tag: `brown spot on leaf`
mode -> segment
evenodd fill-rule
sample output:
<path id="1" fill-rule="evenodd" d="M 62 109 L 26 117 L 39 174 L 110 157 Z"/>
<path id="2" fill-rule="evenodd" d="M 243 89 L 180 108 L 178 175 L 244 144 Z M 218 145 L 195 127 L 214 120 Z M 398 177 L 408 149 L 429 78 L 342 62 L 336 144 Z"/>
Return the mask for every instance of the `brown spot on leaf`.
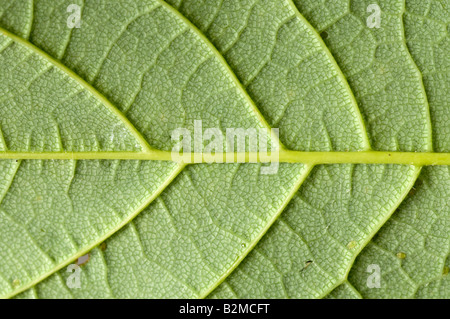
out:
<path id="1" fill-rule="evenodd" d="M 21 284 L 21 281 L 19 279 L 15 279 L 12 281 L 12 285 L 14 289 L 18 288 Z"/>
<path id="2" fill-rule="evenodd" d="M 405 259 L 406 258 L 406 254 L 403 252 L 399 252 L 396 254 L 397 258 L 401 259 Z"/>
<path id="3" fill-rule="evenodd" d="M 347 244 L 347 248 L 351 250 L 352 249 L 353 249 L 357 246 L 357 242 L 355 241 L 351 241 Z"/>
<path id="4" fill-rule="evenodd" d="M 89 253 L 87 254 L 82 256 L 78 258 L 77 263 L 75 263 L 79 266 L 82 266 L 88 263 L 90 259 L 90 255 Z"/>

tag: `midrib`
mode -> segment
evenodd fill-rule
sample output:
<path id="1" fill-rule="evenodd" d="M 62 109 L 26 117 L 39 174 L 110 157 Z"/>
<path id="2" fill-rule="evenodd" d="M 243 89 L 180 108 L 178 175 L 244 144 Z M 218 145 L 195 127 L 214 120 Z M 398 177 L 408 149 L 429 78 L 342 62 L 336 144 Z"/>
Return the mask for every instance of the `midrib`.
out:
<path id="1" fill-rule="evenodd" d="M 450 153 L 422 152 L 389 152 L 383 151 L 337 152 L 333 151 L 327 152 L 306 152 L 287 150 L 280 150 L 279 157 L 274 154 L 267 156 L 262 156 L 258 153 L 247 152 L 245 153 L 219 153 L 215 156 L 222 159 L 215 162 L 222 163 L 277 163 L 300 163 L 313 165 L 326 164 L 391 164 L 420 166 L 443 165 L 450 165 Z M 27 160 L 136 160 L 173 161 L 171 151 L 152 150 L 145 152 L 11 152 L 13 151 L 0 152 L 0 160 L 4 159 Z M 202 161 L 195 161 L 195 163 L 210 163 L 203 157 L 205 156 L 194 153 L 183 154 L 180 160 L 175 161 L 185 164 L 194 163 L 194 158 L 202 158 Z M 257 158 L 256 162 L 251 159 Z"/>

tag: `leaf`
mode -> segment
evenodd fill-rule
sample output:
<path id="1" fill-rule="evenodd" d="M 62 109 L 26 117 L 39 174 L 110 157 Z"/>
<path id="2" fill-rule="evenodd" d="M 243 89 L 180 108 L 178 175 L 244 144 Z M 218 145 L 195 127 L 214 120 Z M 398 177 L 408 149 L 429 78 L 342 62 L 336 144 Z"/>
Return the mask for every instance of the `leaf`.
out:
<path id="1" fill-rule="evenodd" d="M 448 213 L 449 179 L 450 175 L 447 167 L 425 167 L 410 195 L 402 204 L 396 213 L 383 227 L 361 254 L 353 266 L 348 278 L 350 283 L 365 297 L 376 298 L 383 297 L 383 292 L 388 292 L 392 298 L 427 298 L 448 297 L 450 293 L 450 286 L 447 271 L 449 263 L 449 251 L 448 230 L 449 224 Z M 361 276 L 361 272 L 366 270 L 369 264 L 378 263 L 383 271 L 383 286 L 379 289 L 367 290 L 367 284 L 362 279 L 367 276 Z"/>
<path id="2" fill-rule="evenodd" d="M 309 256 L 303 260 L 314 260 L 323 256 L 315 254 L 307 255 L 308 251 L 312 250 L 308 245 L 307 233 L 311 232 L 318 223 L 314 222 L 309 223 L 304 226 L 305 222 L 304 207 L 297 208 L 292 204 L 292 209 L 288 208 L 280 218 L 281 222 L 288 225 L 288 227 L 279 226 L 279 230 L 274 226 L 269 234 L 263 239 L 258 247 L 253 251 L 256 253 L 248 257 L 243 264 L 241 268 L 234 272 L 229 278 L 224 286 L 217 291 L 218 296 L 232 296 L 247 297 L 255 295 L 255 287 L 258 287 L 257 294 L 261 296 L 292 297 L 322 296 L 329 291 L 329 288 L 320 286 L 321 282 L 313 282 L 315 275 L 305 275 L 297 268 L 291 267 L 289 268 L 284 265 L 292 265 L 297 256 L 292 254 L 292 249 L 288 246 L 285 252 L 280 252 L 280 246 L 285 245 L 292 245 L 292 241 L 290 242 L 283 238 L 288 228 L 301 237 L 297 245 L 303 244 L 304 248 L 296 248 L 295 251 L 305 251 L 302 256 Z M 365 64 L 360 62 L 374 57 L 378 49 L 375 45 L 363 46 L 366 48 L 372 48 L 372 52 L 368 52 L 366 56 L 359 56 L 359 60 L 352 56 L 352 52 L 347 52 L 347 48 L 359 47 L 358 45 L 352 46 L 348 46 L 348 42 L 354 39 L 352 32 L 359 34 L 358 30 L 362 30 L 362 32 L 370 32 L 363 25 L 365 17 L 363 10 L 368 6 L 363 3 L 353 4 L 351 8 L 351 13 L 347 12 L 348 9 L 343 0 L 341 4 L 333 3 L 326 1 L 312 10 L 312 5 L 308 8 L 307 2 L 298 1 L 299 8 L 302 8 L 302 12 L 308 12 L 310 20 L 316 22 L 315 25 L 322 34 L 327 33 L 326 40 L 333 53 L 338 57 L 344 54 L 346 59 L 338 60 L 345 74 L 351 79 L 353 70 L 360 67 L 359 73 L 365 74 L 377 74 L 376 69 L 381 68 L 391 72 L 397 72 L 398 64 L 399 59 L 395 60 L 391 58 L 395 62 L 395 66 L 391 66 L 392 62 L 382 56 L 378 57 L 373 63 L 369 64 L 369 68 L 361 68 L 361 66 Z M 369 297 L 385 297 L 394 296 L 398 297 L 398 293 L 405 293 L 404 289 L 399 289 L 398 284 L 395 283 L 401 276 L 390 279 L 389 286 L 383 290 L 379 289 L 368 289 L 366 281 L 369 274 L 366 271 L 368 265 L 375 264 L 379 264 L 381 258 L 375 254 L 370 258 L 370 262 L 366 261 L 363 266 L 358 267 L 358 275 L 351 273 L 351 283 L 358 282 L 357 288 L 366 293 L 362 296 Z M 438 278 L 442 278 L 442 274 L 443 264 L 448 253 L 448 250 L 438 257 L 433 264 L 436 269 L 423 268 L 431 270 L 429 275 Z M 333 274 L 338 273 L 340 280 L 351 286 L 346 280 L 349 269 L 345 269 L 340 273 L 334 270 L 340 266 L 345 265 L 351 266 L 353 262 L 352 257 L 347 257 L 350 262 L 337 262 L 330 272 Z M 393 96 L 398 97 L 396 101 L 395 108 L 390 105 L 395 112 L 402 108 L 402 94 L 406 99 L 409 95 L 403 94 L 405 82 L 402 78 L 397 90 Z M 367 113 L 371 113 L 372 109 L 378 113 L 379 109 L 378 105 L 370 104 L 371 101 L 363 96 L 356 95 L 357 101 Z M 357 92 L 363 88 L 368 88 L 369 84 L 365 85 L 363 81 L 367 81 L 372 88 L 375 84 L 372 76 L 366 76 L 354 83 L 350 82 L 352 89 Z M 421 296 L 424 297 L 439 296 L 444 296 L 449 295 L 444 283 L 440 291 L 433 291 L 432 294 Z M 393 1 L 380 1 L 379 4 L 383 7 L 383 11 L 387 12 L 394 3 Z M 443 204 L 442 209 L 439 213 L 444 220 L 448 214 L 448 205 Z M 383 101 L 386 99 L 381 95 L 393 94 L 387 90 L 377 94 L 382 96 L 379 96 L 376 101 Z M 338 215 L 339 210 L 334 210 L 327 208 L 317 210 L 325 213 L 333 212 Z M 392 121 L 398 119 L 406 118 L 408 116 L 393 113 Z M 397 6 L 398 16 L 397 25 L 401 25 L 401 6 Z M 444 247 L 448 247 L 448 236 L 438 243 Z M 414 248 L 416 256 L 422 254 L 421 249 L 424 248 L 418 245 Z M 325 10 L 325 7 L 332 7 L 337 4 L 343 10 Z M 367 228 L 376 230 L 383 223 L 377 223 Z M 332 286 L 339 279 L 331 278 L 328 287 Z M 334 16 L 318 15 L 324 12 L 333 12 Z M 349 28 L 349 22 L 361 26 L 358 28 Z M 332 21 L 337 21 L 335 24 L 331 25 L 325 21 L 325 17 Z M 290 217 L 297 213 L 302 210 L 302 217 Z M 438 183 L 439 187 L 446 188 L 444 177 L 444 183 Z M 382 134 L 371 133 L 372 139 Z M 369 209 L 365 211 L 360 209 L 360 211 L 366 213 L 365 218 L 367 218 L 367 213 L 372 211 Z M 309 204 L 308 198 L 305 200 L 303 195 L 301 201 Z M 321 259 L 318 268 L 322 268 L 324 263 Z M 310 291 L 305 288 L 315 289 L 319 288 L 319 291 Z M 382 39 L 382 35 L 375 34 L 374 37 Z M 320 229 L 329 229 L 325 223 Z M 272 238 L 266 243 L 265 240 L 272 234 Z M 269 276 L 266 269 L 273 269 Z M 327 29 L 321 29 L 320 25 L 326 25 Z M 407 51 L 406 45 L 402 45 L 403 51 Z M 424 202 L 420 207 L 426 207 L 428 203 Z M 313 216 L 317 214 L 317 211 L 313 211 L 310 215 Z M 325 256 L 328 257 L 331 252 L 327 250 Z M 339 224 L 334 222 L 329 225 L 337 225 L 339 230 Z M 295 292 L 289 289 L 290 286 L 294 286 Z M 392 50 L 388 50 L 385 54 L 392 54 Z M 366 37 L 360 37 L 364 41 L 368 41 Z M 385 265 L 382 269 L 386 270 L 389 266 Z M 385 27 L 382 31 L 389 34 Z M 400 45 L 403 40 L 400 38 L 398 41 Z M 334 48 L 333 43 L 340 44 Z M 402 297 L 412 297 L 413 295 L 406 295 Z M 383 192 L 377 191 L 376 194 L 383 194 Z M 262 268 L 265 271 L 259 276 Z M 408 80 L 414 78 L 414 76 L 409 76 Z M 386 129 L 397 127 L 392 125 Z M 341 241 L 341 245 L 345 245 L 345 241 Z M 299 285 L 303 288 L 298 292 Z M 385 132 L 381 132 L 385 135 L 391 136 Z M 431 144 L 426 148 L 431 150 Z M 426 214 L 426 209 L 420 214 Z M 389 74 L 386 78 L 393 78 Z M 305 218 L 313 219 L 309 215 Z M 373 130 L 375 131 L 377 127 L 374 125 Z M 382 123 L 386 124 L 387 118 Z M 396 214 L 401 214 L 402 209 Z M 436 137 L 440 140 L 440 134 Z M 330 194 L 331 190 L 325 193 Z M 390 197 L 381 195 L 383 197 L 388 198 Z M 360 19 L 359 25 L 357 17 Z M 403 66 L 403 70 L 408 69 Z M 421 104 L 426 106 L 426 102 Z M 370 120 L 366 118 L 366 123 Z M 373 144 L 377 145 L 377 140 Z M 405 189 L 410 189 L 410 185 Z M 353 216 L 352 212 L 348 215 Z M 286 217 L 287 222 L 283 221 Z M 370 235 L 365 238 L 373 237 Z M 244 277 L 251 278 L 246 280 Z M 383 216 L 389 216 L 389 213 Z M 309 193 L 313 194 L 314 190 Z M 396 189 L 400 189 L 399 185 Z M 345 227 L 343 223 L 341 227 Z M 420 284 L 424 285 L 428 282 Z M 241 270 L 242 274 L 238 271 Z M 414 91 L 420 91 L 420 89 Z"/>
<path id="3" fill-rule="evenodd" d="M 390 295 L 395 297 L 420 298 L 450 297 L 450 282 L 448 277 L 450 244 L 448 235 L 449 215 L 448 193 L 449 189 L 449 166 L 444 167 L 426 167 L 410 193 L 410 197 L 405 201 L 394 216 L 383 228 L 358 259 L 352 270 L 349 278 L 360 291 L 364 291 L 364 297 L 378 297 L 386 290 L 390 291 Z M 406 39 L 408 47 L 422 74 L 429 101 L 431 117 L 433 125 L 434 149 L 440 152 L 446 152 L 450 150 L 448 125 L 450 117 L 448 101 L 448 75 L 450 71 L 450 64 L 444 52 L 448 52 L 450 36 L 444 30 L 449 21 L 450 5 L 449 1 L 408 1 L 406 5 L 404 18 Z M 365 292 L 358 274 L 365 263 L 376 261 L 384 265 L 388 259 L 392 260 L 392 254 L 397 257 L 396 263 L 388 263 L 385 289 Z M 401 224 L 403 236 L 394 235 Z M 398 260 L 399 253 L 405 256 Z"/>
<path id="4" fill-rule="evenodd" d="M 432 286 L 419 289 L 417 297 L 448 295 L 443 266 L 448 253 L 447 220 L 449 210 L 445 191 L 448 187 L 448 167 L 424 169 L 420 178 L 434 186 L 418 190 L 419 206 L 408 195 L 423 163 L 448 162 L 448 154 L 417 154 L 392 152 L 431 151 L 432 145 L 445 145 L 449 142 L 445 85 L 425 82 L 433 126 L 431 126 L 427 100 L 418 69 L 411 57 L 415 22 L 404 41 L 402 1 L 378 1 L 389 17 L 384 29 L 370 32 L 363 27 L 366 5 L 355 4 L 350 15 L 344 11 L 342 19 L 327 28 L 329 50 L 291 1 L 167 1 L 178 10 L 161 1 L 81 2 L 83 27 L 72 29 L 66 27 L 68 1 L 39 1 L 31 5 L 28 1 L 0 3 L 0 25 L 14 34 L 2 31 L 3 49 L 0 53 L 1 97 L 7 98 L 0 108 L 4 158 L 16 158 L 20 161 L 1 160 L 0 200 L 2 255 L 0 293 L 9 297 L 32 287 L 17 297 L 204 297 L 224 280 L 211 297 L 322 297 L 342 283 L 330 296 L 372 297 L 365 287 L 364 261 L 382 258 L 370 252 L 371 242 L 351 268 L 356 257 L 407 196 L 393 220 L 412 207 L 423 207 L 416 214 L 425 215 L 432 210 L 436 218 L 413 226 L 440 231 L 441 237 L 430 244 L 438 253 L 428 268 L 431 274 L 418 276 L 417 288 L 429 279 Z M 201 118 L 205 127 L 280 128 L 280 140 L 287 149 L 309 153 L 298 153 L 282 149 L 280 160 L 298 163 L 281 163 L 277 175 L 260 175 L 261 164 L 198 164 L 186 166 L 166 161 L 139 161 L 135 159 L 162 159 L 172 147 L 171 131 L 179 126 L 193 129 L 194 120 Z M 66 266 L 108 238 L 104 245 L 91 251 L 89 260 L 82 268 L 83 289 L 68 289 Z M 349 61 L 350 52 L 333 43 L 350 43 L 355 36 L 351 27 L 359 22 L 367 50 Z M 411 272 L 417 269 L 425 250 L 419 243 L 405 255 Z M 403 287 L 387 274 L 383 296 L 397 296 Z M 297 6 L 320 32 L 329 17 L 309 15 L 298 2 Z M 338 151 L 362 151 L 358 166 Z M 15 119 L 28 106 L 32 121 L 23 116 L 17 124 L 4 118 Z M 66 96 L 64 84 L 74 92 L 74 102 L 64 104 Z M 389 221 L 377 236 L 390 240 Z M 369 143 L 385 157 L 373 165 L 378 154 L 369 148 Z M 392 268 L 392 261 L 383 257 L 383 270 Z M 431 61 L 428 55 L 421 58 L 412 51 L 414 61 Z M 435 205 L 428 201 L 441 192 L 442 200 Z M 84 113 L 86 127 L 74 125 Z M 70 153 L 76 160 L 60 160 Z M 80 107 L 92 108 L 92 112 L 78 111 Z M 368 64 L 375 55 L 376 63 Z"/>
<path id="5" fill-rule="evenodd" d="M 361 295 L 360 294 L 357 290 L 355 290 L 353 286 L 347 282 L 345 282 L 339 286 L 328 295 L 327 295 L 326 299 L 362 299 Z"/>

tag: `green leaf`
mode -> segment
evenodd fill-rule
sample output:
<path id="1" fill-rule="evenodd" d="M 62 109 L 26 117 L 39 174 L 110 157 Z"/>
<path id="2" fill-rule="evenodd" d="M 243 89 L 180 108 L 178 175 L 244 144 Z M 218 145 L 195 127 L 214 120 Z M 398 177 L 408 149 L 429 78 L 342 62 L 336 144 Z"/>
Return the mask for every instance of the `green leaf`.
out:
<path id="1" fill-rule="evenodd" d="M 450 281 L 448 276 L 450 243 L 448 234 L 450 211 L 448 201 L 450 187 L 448 166 L 443 168 L 433 167 L 425 168 L 408 197 L 393 217 L 382 229 L 359 257 L 350 274 L 349 279 L 360 291 L 364 292 L 363 296 L 372 298 L 383 297 L 383 292 L 389 291 L 388 296 L 408 298 L 434 298 L 450 296 Z M 422 74 L 428 97 L 433 125 L 434 148 L 441 152 L 448 152 L 450 148 L 449 129 L 450 111 L 448 95 L 450 64 L 448 60 L 450 38 L 446 29 L 450 20 L 450 3 L 446 1 L 433 1 L 407 1 L 405 11 L 405 31 L 408 47 Z M 384 285 L 383 289 L 366 290 L 358 273 L 366 263 L 376 263 L 385 266 Z"/>
<path id="2" fill-rule="evenodd" d="M 360 294 L 352 285 L 347 282 L 345 282 L 339 286 L 335 289 L 328 295 L 327 294 L 326 299 L 362 299 L 361 295 Z"/>
<path id="3" fill-rule="evenodd" d="M 352 297 L 407 296 L 401 276 L 390 275 L 399 265 L 397 259 L 370 251 L 376 244 L 396 254 L 401 242 L 408 241 L 405 263 L 418 297 L 449 296 L 445 271 L 448 248 L 448 167 L 426 167 L 419 177 L 427 187 L 418 187 L 414 199 L 409 193 L 423 165 L 450 163 L 450 155 L 430 152 L 448 152 L 448 95 L 445 84 L 448 68 L 436 76 L 436 65 L 443 65 L 446 42 L 438 32 L 430 33 L 437 55 L 413 46 L 424 41 L 416 36 L 419 23 L 409 16 L 421 9 L 421 4 L 411 0 L 404 20 L 404 1 L 378 1 L 383 13 L 383 28 L 376 31 L 365 26 L 367 2 L 330 1 L 277 1 L 199 1 L 61 1 L 0 1 L 0 104 L 0 240 L 1 244 L 0 295 L 30 298 L 204 297 L 214 290 L 210 297 L 326 297 Z M 279 128 L 282 147 L 278 174 L 262 175 L 263 163 L 187 165 L 170 161 L 171 132 L 180 126 L 194 131 L 194 120 L 202 120 L 203 128 L 216 127 L 225 133 L 226 128 Z M 69 289 L 66 283 L 72 274 L 65 267 L 89 251 L 89 261 L 81 266 L 82 289 Z M 365 268 L 368 261 L 381 265 L 383 290 L 367 290 Z M 422 229 L 426 232 L 397 239 L 398 230 L 389 228 L 398 219 L 409 220 L 412 208 L 416 214 L 411 229 Z M 81 5 L 81 28 L 67 28 L 68 6 L 73 3 Z M 276 143 L 276 136 L 270 135 L 270 145 Z M 442 56 L 443 62 L 433 60 L 433 56 Z"/>
<path id="4" fill-rule="evenodd" d="M 364 1 L 328 0 L 315 2 L 296 0 L 295 2 L 299 9 L 325 39 L 327 45 L 333 54 L 346 77 L 354 93 L 366 124 L 373 148 L 377 150 L 432 151 L 431 126 L 428 105 L 420 74 L 408 50 L 405 40 L 403 17 L 405 1 L 397 0 Z M 381 11 L 381 28 L 369 28 L 366 21 L 370 15 L 369 5 L 378 5 Z"/>
<path id="5" fill-rule="evenodd" d="M 323 251 L 315 254 L 309 246 L 308 234 L 316 228 L 329 231 L 328 222 L 321 225 L 315 221 L 306 224 L 304 220 L 310 220 L 320 212 L 326 221 L 328 214 L 342 214 L 342 206 L 335 209 L 326 207 L 313 210 L 307 208 L 290 205 L 279 219 L 281 222 L 278 231 L 275 225 L 248 258 L 244 262 L 241 267 L 230 276 L 226 283 L 216 292 L 218 296 L 250 297 L 255 295 L 263 297 L 303 297 L 322 296 L 331 290 L 335 283 L 341 281 L 346 282 L 349 269 L 344 266 L 351 267 L 354 258 L 359 250 L 344 260 L 329 257 L 331 250 L 326 250 L 322 247 L 334 245 L 332 243 L 320 246 Z M 399 72 L 399 61 L 407 62 L 402 68 L 404 74 L 409 63 L 411 72 L 415 70 L 415 66 L 410 59 L 393 59 L 392 55 L 389 59 L 376 55 L 376 50 L 383 45 L 383 33 L 395 34 L 393 29 L 390 33 L 384 25 L 381 35 L 375 30 L 374 34 L 364 26 L 365 20 L 364 10 L 370 3 L 353 3 L 350 7 L 350 11 L 345 1 L 325 1 L 320 4 L 298 1 L 298 5 L 319 31 L 326 35 L 326 40 L 329 45 L 331 52 L 337 56 L 339 64 L 350 81 L 354 75 L 353 70 L 358 69 L 358 73 L 366 76 L 357 76 L 358 81 L 349 82 L 355 93 L 364 88 L 376 86 L 378 81 L 382 84 L 397 77 L 388 73 Z M 393 297 L 405 292 L 395 280 L 400 280 L 401 276 L 390 280 L 389 286 L 383 290 L 377 289 L 368 289 L 366 284 L 369 274 L 366 270 L 370 264 L 380 264 L 380 258 L 376 255 L 372 255 L 371 262 L 366 262 L 363 267 L 359 266 L 359 272 L 351 277 L 355 281 L 359 281 L 358 288 L 365 292 L 364 297 Z M 411 86 L 398 76 L 399 81 L 395 91 L 389 90 L 382 90 L 375 101 L 383 102 L 387 99 L 383 96 L 392 95 L 395 99 L 395 103 L 386 105 L 392 108 L 392 121 L 397 123 L 399 119 L 410 118 L 409 106 L 406 102 L 410 95 L 403 93 Z M 384 222 L 380 222 L 375 219 L 371 220 L 372 215 L 379 213 L 379 208 L 373 206 L 365 209 L 358 208 L 357 212 L 364 213 L 364 218 L 369 218 L 368 225 L 364 225 L 363 230 L 376 231 Z M 324 275 L 305 274 L 315 258 L 320 260 L 318 265 L 319 271 L 323 269 L 323 265 L 332 265 L 328 269 L 331 274 L 338 277 L 329 276 L 328 283 L 323 283 Z M 379 5 L 383 8 L 383 14 L 391 14 L 389 10 L 397 11 L 397 26 L 402 24 L 402 7 L 399 1 L 395 7 L 395 1 L 378 1 Z M 446 252 L 439 256 L 432 265 L 437 269 L 426 267 L 435 278 L 443 278 L 442 271 L 448 250 L 442 249 Z M 349 46 L 349 42 L 358 40 L 353 33 L 358 34 L 367 32 L 370 36 L 360 36 L 362 41 L 369 41 L 369 45 L 362 46 L 372 51 L 367 52 L 365 56 L 359 50 L 354 53 L 348 50 L 356 50 L 359 46 Z M 379 105 L 373 103 L 363 95 L 356 97 L 361 109 L 366 110 L 367 114 L 374 112 L 379 112 Z M 379 143 L 377 136 L 385 135 L 389 136 L 393 134 L 380 130 L 380 126 L 373 126 L 372 129 L 374 133 L 370 134 L 373 145 Z M 409 55 L 407 48 L 402 37 L 398 37 L 397 43 L 391 43 L 398 46 L 402 50 L 387 50 L 386 54 L 394 54 L 402 51 Z M 449 296 L 449 291 L 443 283 L 440 291 L 435 290 L 424 297 L 438 296 Z M 304 252 L 300 255 L 305 261 L 304 269 L 291 267 L 299 257 L 292 252 Z M 292 231 L 293 235 L 298 235 L 297 245 L 303 248 L 291 248 L 293 244 L 291 239 L 287 241 L 286 236 L 287 231 Z M 313 190 L 298 198 L 300 203 L 310 205 L 311 201 L 307 196 L 311 196 L 317 190 Z M 447 204 L 442 204 L 439 214 L 444 219 L 448 219 L 449 209 Z M 383 195 L 383 191 L 388 191 L 388 195 L 392 193 L 387 186 L 383 184 L 383 190 L 374 192 L 386 200 L 389 196 Z M 391 128 L 397 128 L 396 124 L 386 125 L 390 118 L 384 118 L 382 122 L 383 127 L 391 132 Z M 379 68 L 383 68 L 388 75 L 381 77 L 373 77 Z M 331 219 L 330 226 L 344 227 L 348 228 L 349 220 L 340 225 Z M 447 140 L 445 131 L 438 131 L 436 138 Z M 414 249 L 415 256 L 419 256 L 423 247 L 419 244 Z M 427 208 L 427 201 L 419 207 L 423 207 L 422 216 L 430 212 Z M 448 235 L 439 244 L 444 247 L 448 246 Z M 380 38 L 380 43 L 377 49 L 377 43 L 370 42 L 371 38 Z M 346 213 L 353 218 L 356 214 L 347 208 Z M 445 189 L 445 176 L 438 187 Z M 427 104 L 422 96 L 422 104 L 418 103 L 423 109 Z M 408 111 L 398 115 L 399 110 L 406 110 L 404 106 L 408 106 Z M 375 60 L 370 64 L 364 63 L 365 60 L 372 60 L 375 55 Z M 420 93 L 420 82 L 416 81 L 418 89 L 414 90 Z M 339 236 L 348 231 L 337 230 Z M 335 192 L 338 187 L 334 189 L 324 193 L 328 194 Z M 382 216 L 389 217 L 392 212 L 387 212 Z M 427 127 L 426 114 L 422 119 Z M 413 182 L 416 177 L 409 177 L 408 181 Z M 348 233 L 358 234 L 358 230 L 351 232 L 351 228 Z M 326 202 L 327 197 L 322 195 L 321 199 Z M 439 91 L 445 90 L 445 86 L 440 86 Z M 383 265 L 383 271 L 387 270 L 388 265 Z M 393 179 L 401 182 L 406 178 Z M 341 241 L 341 246 L 344 247 L 346 241 Z M 342 267 L 343 271 L 336 271 L 338 267 Z M 413 297 L 412 293 L 402 297 Z M 412 184 L 403 189 L 408 191 Z M 408 82 L 415 76 L 408 76 Z M 367 235 L 364 237 L 370 239 L 373 235 Z M 329 263 L 327 259 L 331 259 L 335 264 Z M 426 148 L 431 150 L 431 142 Z M 401 185 L 397 185 L 396 190 L 401 189 Z M 420 79 L 420 73 L 414 77 Z M 447 117 L 441 111 L 440 116 Z M 390 207 L 395 209 L 398 203 Z M 304 212 L 312 211 L 307 216 Z M 279 248 L 287 245 L 284 250 Z M 351 56 L 355 54 L 360 54 L 360 56 Z M 376 129 L 380 131 L 380 134 L 376 133 Z M 426 285 L 423 282 L 417 285 Z M 394 20 L 391 24 L 395 27 Z M 366 118 L 366 123 L 371 121 Z M 343 183 L 341 178 L 338 183 Z M 326 26 L 323 30 L 320 26 Z M 408 138 L 414 135 L 408 134 Z M 386 203 L 383 207 L 389 207 Z M 268 272 L 267 268 L 273 270 Z M 332 9 L 337 5 L 336 10 Z M 325 12 L 331 15 L 323 14 Z"/>
<path id="6" fill-rule="evenodd" d="M 449 167 L 425 167 L 411 192 L 395 214 L 383 227 L 357 259 L 349 275 L 349 281 L 364 297 L 373 298 L 382 298 L 388 296 L 395 298 L 434 298 L 450 296 L 450 284 L 448 276 L 449 256 L 450 245 L 448 236 L 449 218 L 448 201 L 450 190 L 450 177 Z M 364 279 L 367 273 L 363 274 L 370 264 L 378 264 L 382 270 L 382 286 L 378 289 L 367 289 L 367 285 Z"/>

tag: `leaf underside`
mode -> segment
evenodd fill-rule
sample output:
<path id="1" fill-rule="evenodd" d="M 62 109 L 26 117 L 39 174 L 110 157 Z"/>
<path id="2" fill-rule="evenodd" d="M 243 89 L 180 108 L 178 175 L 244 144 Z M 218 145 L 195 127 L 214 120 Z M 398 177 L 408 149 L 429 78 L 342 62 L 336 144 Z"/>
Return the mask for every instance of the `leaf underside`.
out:
<path id="1" fill-rule="evenodd" d="M 0 0 L 0 156 L 11 153 L 112 152 L 148 153 L 155 150 L 170 151 L 174 145 L 170 132 L 180 127 L 194 131 L 194 121 L 202 119 L 203 129 L 214 127 L 225 133 L 226 128 L 279 128 L 282 149 L 307 152 L 373 151 L 450 153 L 449 58 L 450 0 L 424 0 L 166 0 L 125 1 L 91 0 Z M 450 167 L 352 163 L 320 165 L 280 163 L 277 175 L 263 175 L 263 163 L 185 165 L 168 161 L 105 160 L 18 160 L 0 159 L 0 297 L 29 298 L 449 298 Z M 81 289 L 68 289 L 66 267 L 88 252 L 90 260 L 81 266 Z M 81 7 L 81 28 L 67 28 L 68 6 L 75 3 Z M 381 28 L 368 28 L 366 23 L 370 3 L 381 7 Z M 381 271 L 380 288 L 370 288 L 368 266 L 377 265 Z"/>

